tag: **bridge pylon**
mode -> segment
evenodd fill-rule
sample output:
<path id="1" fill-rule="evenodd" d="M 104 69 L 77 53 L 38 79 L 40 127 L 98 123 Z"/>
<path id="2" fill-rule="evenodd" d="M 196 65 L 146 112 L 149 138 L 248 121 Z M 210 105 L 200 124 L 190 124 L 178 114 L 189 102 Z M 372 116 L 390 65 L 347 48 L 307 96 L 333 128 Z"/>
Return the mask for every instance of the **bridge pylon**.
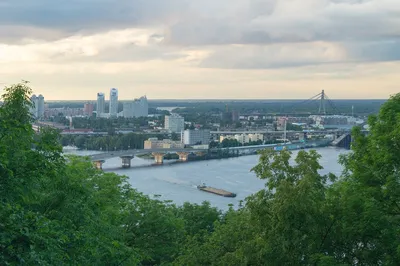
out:
<path id="1" fill-rule="evenodd" d="M 158 164 L 163 164 L 164 155 L 166 154 L 158 152 L 153 152 L 152 154 L 155 160 L 155 163 Z"/>
<path id="2" fill-rule="evenodd" d="M 128 155 L 130 156 L 123 156 L 119 157 L 122 159 L 122 168 L 130 168 L 131 166 L 131 160 L 135 157 L 132 155 Z"/>

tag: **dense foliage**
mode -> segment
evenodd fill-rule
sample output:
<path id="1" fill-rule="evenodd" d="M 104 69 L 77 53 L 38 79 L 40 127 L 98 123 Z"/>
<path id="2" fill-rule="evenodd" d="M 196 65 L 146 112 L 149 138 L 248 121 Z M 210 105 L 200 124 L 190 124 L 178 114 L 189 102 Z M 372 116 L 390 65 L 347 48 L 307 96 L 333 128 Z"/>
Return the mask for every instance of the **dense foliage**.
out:
<path id="1" fill-rule="evenodd" d="M 140 134 L 130 133 L 128 134 L 121 134 L 110 136 L 95 136 L 71 135 L 63 135 L 61 138 L 61 144 L 64 146 L 75 146 L 80 149 L 97 150 L 101 150 L 105 151 L 110 150 L 117 150 L 140 149 L 144 149 L 144 141 L 150 137 L 145 134 Z"/>
<path id="2" fill-rule="evenodd" d="M 253 169 L 257 176 L 266 182 L 266 188 L 249 197 L 238 210 L 231 209 L 225 213 L 220 212 L 206 203 L 199 205 L 187 203 L 179 207 L 169 202 L 149 198 L 130 187 L 125 177 L 96 170 L 87 158 L 63 156 L 58 134 L 50 129 L 44 129 L 37 134 L 32 130 L 29 109 L 31 92 L 26 83 L 6 87 L 0 114 L 0 265 L 397 265 L 400 260 L 400 155 L 400 95 L 392 97 L 381 109 L 379 114 L 370 118 L 371 133 L 365 137 L 358 128 L 354 132 L 353 152 L 341 158 L 345 170 L 342 176 L 320 175 L 319 153 L 300 151 L 293 162 L 289 151 L 276 152 L 263 151 L 258 164 Z"/>
<path id="3" fill-rule="evenodd" d="M 124 177 L 96 170 L 86 158 L 63 156 L 58 134 L 50 129 L 44 129 L 38 134 L 33 133 L 29 111 L 30 104 L 29 97 L 31 92 L 27 84 L 18 84 L 5 89 L 4 104 L 0 109 L 0 265 L 157 265 L 174 261 L 183 250 L 185 240 L 189 234 L 199 235 L 213 230 L 213 223 L 221 218 L 221 213 L 207 203 L 200 205 L 186 204 L 180 207 L 158 200 L 153 200 L 131 188 Z"/>

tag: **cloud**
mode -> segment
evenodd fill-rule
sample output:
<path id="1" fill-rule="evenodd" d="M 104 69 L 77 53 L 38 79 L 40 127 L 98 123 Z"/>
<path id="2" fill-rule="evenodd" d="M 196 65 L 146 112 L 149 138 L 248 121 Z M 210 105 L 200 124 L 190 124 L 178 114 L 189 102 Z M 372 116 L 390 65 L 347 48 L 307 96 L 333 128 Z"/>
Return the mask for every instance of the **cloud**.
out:
<path id="1" fill-rule="evenodd" d="M 73 0 L 69 1 L 51 0 L 39 0 L 35 1 L 27 0 L 3 0 L 0 4 L 0 24 L 9 26 L 32 27 L 68 34 L 101 32 L 118 29 L 151 27 L 162 25 L 168 29 L 170 33 L 168 40 L 171 44 L 189 45 L 241 44 L 250 43 L 257 44 L 274 42 L 325 41 L 339 41 L 391 37 L 400 35 L 400 1 L 396 0 L 249 0 L 191 0 L 121 0 L 117 2 L 110 0 Z M 43 38 L 50 37 L 38 32 L 37 36 Z"/>
<path id="2" fill-rule="evenodd" d="M 219 68 L 238 68 L 242 69 L 275 68 L 301 66 L 313 64 L 334 63 L 339 63 L 345 61 L 347 56 L 346 51 L 341 45 L 337 44 L 322 42 L 314 42 L 312 43 L 290 43 L 282 44 L 260 45 L 233 45 L 221 47 L 214 47 L 212 54 L 201 62 L 200 66 L 204 67 Z"/>
<path id="3" fill-rule="evenodd" d="M 41 61 L 57 63 L 63 63 L 77 61 L 97 61 L 101 60 L 108 61 L 143 61 L 157 58 L 168 57 L 168 49 L 161 48 L 159 45 L 163 40 L 162 36 L 157 33 L 157 29 L 128 29 L 124 30 L 118 30 L 84 36 L 78 35 L 68 37 L 53 41 L 39 41 L 31 40 L 21 44 L 0 44 L 0 63 L 21 62 L 37 62 Z"/>
<path id="4" fill-rule="evenodd" d="M 121 80 L 121 84 L 134 84 L 153 87 L 160 86 L 188 88 L 187 94 L 206 85 L 208 91 L 218 90 L 222 96 L 225 84 L 234 85 L 241 91 L 240 87 L 250 84 L 260 90 L 267 83 L 274 87 L 274 79 L 293 81 L 293 85 L 284 85 L 293 88 L 298 81 L 319 80 L 323 82 L 330 80 L 342 85 L 338 80 L 347 81 L 356 76 L 365 81 L 383 75 L 375 69 L 400 59 L 400 0 L 394 0 L 118 0 L 72 0 L 68 1 L 52 0 L 0 0 L 0 75 L 6 79 L 38 79 L 47 89 L 46 93 L 50 93 L 59 80 L 51 77 L 59 77 L 62 82 L 69 82 L 77 88 L 104 86 L 113 86 Z M 394 86 L 393 80 L 387 82 L 388 86 Z M 367 63 L 369 68 L 358 68 Z M 168 93 L 157 90 L 161 96 Z M 314 84 L 315 89 L 322 84 Z M 368 73 L 369 77 L 365 77 L 363 73 Z"/>

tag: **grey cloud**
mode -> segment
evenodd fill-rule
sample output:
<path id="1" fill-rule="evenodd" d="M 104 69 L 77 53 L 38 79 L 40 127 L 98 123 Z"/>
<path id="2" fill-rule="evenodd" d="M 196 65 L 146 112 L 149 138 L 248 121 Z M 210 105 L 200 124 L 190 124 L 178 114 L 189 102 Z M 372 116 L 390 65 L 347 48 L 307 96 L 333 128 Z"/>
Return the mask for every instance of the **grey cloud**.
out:
<path id="1" fill-rule="evenodd" d="M 77 32 L 92 32 L 142 26 L 162 25 L 170 28 L 169 44 L 182 45 L 207 45 L 231 43 L 261 43 L 297 41 L 334 40 L 338 41 L 343 40 L 362 38 L 373 38 L 391 35 L 400 36 L 400 2 L 393 0 L 308 0 L 298 1 L 276 0 L 121 0 L 72 0 L 68 1 L 52 0 L 3 0 L 0 4 L 0 25 L 25 26 L 63 31 L 67 34 L 73 34 Z"/>
<path id="2" fill-rule="evenodd" d="M 171 55 L 181 47 L 199 49 L 213 47 L 215 53 L 201 63 L 201 67 L 246 68 L 263 68 L 295 66 L 313 64 L 332 63 L 331 59 L 293 55 L 292 59 L 274 57 L 273 52 L 268 51 L 270 45 L 278 43 L 285 44 L 294 44 L 321 41 L 340 43 L 347 51 L 349 61 L 355 60 L 378 61 L 399 60 L 397 41 L 391 41 L 400 38 L 400 1 L 396 0 L 300 0 L 294 1 L 280 0 L 106 0 L 1 0 L 0 8 L 0 43 L 17 41 L 24 37 L 51 40 L 79 33 L 85 35 L 115 29 L 161 26 L 167 29 L 165 36 L 158 34 L 151 36 L 149 43 L 154 44 L 163 39 L 163 47 L 132 48 L 127 46 L 119 51 L 110 50 L 97 57 L 103 60 L 145 60 L 151 58 L 173 59 Z M 232 44 L 245 44 L 247 48 L 228 48 Z M 266 46 L 264 50 L 257 46 Z"/>
<path id="3" fill-rule="evenodd" d="M 8 26 L 31 27 L 49 29 L 57 31 L 62 31 L 66 35 L 71 35 L 77 33 L 88 33 L 99 32 L 114 29 L 133 28 L 131 27 L 158 25 L 164 23 L 179 13 L 181 8 L 185 6 L 183 0 L 171 0 L 167 2 L 160 0 L 121 0 L 117 1 L 111 0 L 71 0 L 67 1 L 53 0 L 2 0 L 0 3 L 0 25 Z M 0 41 L 7 36 L 3 33 L 0 37 Z"/>
<path id="4" fill-rule="evenodd" d="M 362 43 L 348 43 L 346 46 L 347 49 L 352 56 L 354 60 L 359 61 L 396 61 L 400 60 L 400 37 L 399 39 L 395 39 L 383 41 L 370 42 Z"/>

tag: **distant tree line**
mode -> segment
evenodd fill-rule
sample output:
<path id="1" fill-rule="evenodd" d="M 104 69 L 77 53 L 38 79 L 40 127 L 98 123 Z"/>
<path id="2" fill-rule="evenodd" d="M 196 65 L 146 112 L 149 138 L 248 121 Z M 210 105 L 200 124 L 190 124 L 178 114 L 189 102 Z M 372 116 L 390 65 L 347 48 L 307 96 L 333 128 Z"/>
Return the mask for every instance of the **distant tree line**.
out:
<path id="1" fill-rule="evenodd" d="M 119 134 L 104 136 L 85 136 L 81 135 L 77 136 L 73 135 L 62 135 L 60 139 L 62 146 L 75 146 L 80 149 L 95 150 L 117 150 L 140 149 L 144 149 L 144 141 L 150 137 L 154 137 L 159 139 L 163 139 L 169 137 L 163 134 L 155 135 L 138 134 L 134 133 L 129 133 L 127 134 Z"/>

